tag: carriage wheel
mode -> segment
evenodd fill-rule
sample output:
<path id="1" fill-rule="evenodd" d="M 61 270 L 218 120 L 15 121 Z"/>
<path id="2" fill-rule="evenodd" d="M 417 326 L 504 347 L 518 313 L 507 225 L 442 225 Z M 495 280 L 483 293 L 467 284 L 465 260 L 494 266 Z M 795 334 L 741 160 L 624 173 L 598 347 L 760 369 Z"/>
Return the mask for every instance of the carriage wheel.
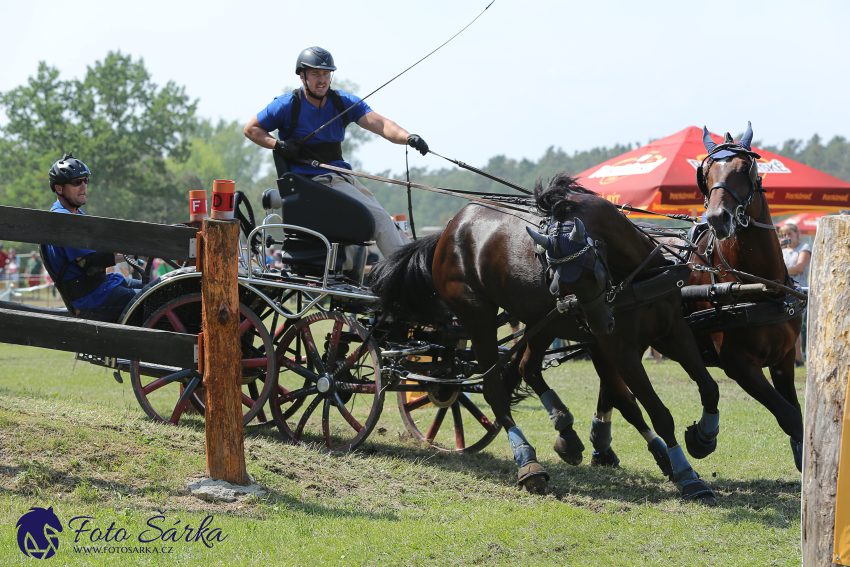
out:
<path id="1" fill-rule="evenodd" d="M 205 400 L 202 377 L 195 368 L 181 368 L 161 367 L 161 372 L 151 372 L 143 368 L 143 363 L 133 362 L 130 369 L 131 381 L 134 392 L 142 408 L 149 417 L 155 420 L 176 425 L 181 418 L 193 413 L 190 403 L 200 414 L 204 413 Z M 274 356 L 265 355 L 274 350 L 271 337 L 259 317 L 245 305 L 240 303 L 240 323 L 239 330 L 242 347 L 242 386 L 243 424 L 248 424 L 256 417 L 262 422 L 268 420 L 263 407 L 275 385 L 276 370 Z M 159 307 L 144 323 L 144 327 L 176 332 L 197 334 L 202 329 L 201 293 L 194 293 L 181 296 Z"/>
<path id="2" fill-rule="evenodd" d="M 269 400 L 272 413 L 283 436 L 294 443 L 314 442 L 323 444 L 330 452 L 341 452 L 353 450 L 368 437 L 380 417 L 383 399 L 380 359 L 375 341 L 370 338 L 364 343 L 368 332 L 353 319 L 337 312 L 322 312 L 302 319 L 286 331 L 277 350 L 278 377 L 277 386 Z"/>
<path id="3" fill-rule="evenodd" d="M 435 393 L 398 392 L 398 406 L 403 421 L 407 429 L 415 439 L 428 443 L 438 451 L 473 453 L 485 448 L 498 434 L 501 428 L 494 418 L 488 418 L 484 411 L 489 409 L 480 393 L 466 393 L 447 387 Z M 445 422 L 450 413 L 450 423 Z"/>

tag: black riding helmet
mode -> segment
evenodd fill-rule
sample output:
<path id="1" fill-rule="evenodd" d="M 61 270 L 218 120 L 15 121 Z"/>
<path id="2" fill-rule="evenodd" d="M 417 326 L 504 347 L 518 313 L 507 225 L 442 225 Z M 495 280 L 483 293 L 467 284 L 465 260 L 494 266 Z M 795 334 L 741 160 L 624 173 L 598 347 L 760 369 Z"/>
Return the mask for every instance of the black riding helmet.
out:
<path id="1" fill-rule="evenodd" d="M 81 161 L 73 157 L 71 152 L 67 152 L 63 158 L 54 163 L 49 172 L 50 188 L 55 193 L 55 184 L 63 185 L 74 179 L 91 174 L 89 168 Z"/>
<path id="2" fill-rule="evenodd" d="M 313 46 L 302 51 L 298 57 L 296 64 L 296 75 L 298 75 L 307 68 L 319 69 L 335 71 L 336 69 L 332 55 L 326 50 L 317 46 Z"/>

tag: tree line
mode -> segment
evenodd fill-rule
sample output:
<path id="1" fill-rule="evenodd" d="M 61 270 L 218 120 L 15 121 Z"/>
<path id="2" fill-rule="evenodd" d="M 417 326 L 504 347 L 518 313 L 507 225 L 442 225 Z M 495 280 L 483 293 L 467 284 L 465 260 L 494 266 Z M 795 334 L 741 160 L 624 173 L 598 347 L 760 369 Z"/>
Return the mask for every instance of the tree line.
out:
<path id="1" fill-rule="evenodd" d="M 55 200 L 46 177 L 52 164 L 70 150 L 92 169 L 92 197 L 85 210 L 89 214 L 155 222 L 174 223 L 187 220 L 187 191 L 199 189 L 210 190 L 213 179 L 233 179 L 255 203 L 263 189 L 276 186 L 271 153 L 245 139 L 240 122 L 196 116 L 198 100 L 189 98 L 184 87 L 170 81 L 161 86 L 154 83 L 142 60 L 117 51 L 88 67 L 83 79 L 62 79 L 59 70 L 42 62 L 27 83 L 0 95 L 0 110 L 7 118 L 0 131 L 0 204 L 45 209 Z M 633 149 L 632 143 L 569 153 L 551 145 L 538 160 L 515 160 L 501 154 L 491 158 L 481 169 L 531 190 L 537 178 L 547 178 L 564 169 L 576 173 Z M 780 146 L 758 146 L 850 181 L 850 143 L 838 135 L 825 144 L 817 134 L 807 141 L 791 139 Z M 433 170 L 418 167 L 410 170 L 411 182 L 440 187 L 497 193 L 517 193 L 507 187 L 470 172 L 452 167 Z M 414 220 L 417 227 L 442 226 L 467 202 L 463 199 L 412 190 Z M 408 197 L 405 187 L 364 181 L 390 214 L 408 214 Z M 356 169 L 365 169 L 357 158 L 357 148 L 376 137 L 354 125 L 349 127 L 343 153 Z M 356 93 L 357 84 L 335 79 L 333 87 Z M 378 174 L 401 179 L 402 174 L 385 171 Z"/>

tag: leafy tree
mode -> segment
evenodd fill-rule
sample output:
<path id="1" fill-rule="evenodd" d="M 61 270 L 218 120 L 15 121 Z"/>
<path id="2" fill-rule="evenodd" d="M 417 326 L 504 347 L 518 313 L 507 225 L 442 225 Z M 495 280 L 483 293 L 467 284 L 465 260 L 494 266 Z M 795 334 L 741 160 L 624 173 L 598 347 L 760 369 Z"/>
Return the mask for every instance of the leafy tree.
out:
<path id="1" fill-rule="evenodd" d="M 47 179 L 48 168 L 67 151 L 72 151 L 89 166 L 93 174 L 88 213 L 112 217 L 171 222 L 182 220 L 184 207 L 174 207 L 185 200 L 185 195 L 166 166 L 166 157 L 178 163 L 189 157 L 189 135 L 195 128 L 196 101 L 190 101 L 183 88 L 170 81 L 163 88 L 153 83 L 142 59 L 135 60 L 118 52 L 109 52 L 104 60 L 89 66 L 83 80 L 61 80 L 58 70 L 41 61 L 36 76 L 29 79 L 27 84 L 0 95 L 0 105 L 6 112 L 8 122 L 0 131 L 0 168 L 4 173 L 0 196 L 4 203 L 33 208 L 46 208 L 53 199 Z"/>
<path id="2" fill-rule="evenodd" d="M 227 179 L 235 181 L 237 189 L 247 189 L 253 186 L 268 158 L 267 151 L 251 142 L 243 134 L 243 126 L 236 121 L 228 122 L 222 119 L 215 126 L 209 119 L 201 119 L 195 132 L 189 139 L 189 159 L 167 159 L 168 168 L 175 176 L 184 194 L 190 190 L 211 190 L 214 179 Z"/>

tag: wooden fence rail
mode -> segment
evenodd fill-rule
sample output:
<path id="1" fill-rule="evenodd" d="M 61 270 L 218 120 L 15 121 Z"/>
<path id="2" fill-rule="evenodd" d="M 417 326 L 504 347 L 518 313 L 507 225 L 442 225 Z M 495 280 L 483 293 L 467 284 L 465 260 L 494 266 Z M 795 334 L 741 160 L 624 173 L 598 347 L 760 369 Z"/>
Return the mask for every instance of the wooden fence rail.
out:
<path id="1" fill-rule="evenodd" d="M 176 261 L 186 261 L 195 258 L 196 236 L 198 230 L 194 228 L 73 214 L 63 214 L 47 211 L 0 206 L 0 240 L 5 240 L 93 250 L 101 252 L 116 252 L 131 255 L 160 258 Z"/>

